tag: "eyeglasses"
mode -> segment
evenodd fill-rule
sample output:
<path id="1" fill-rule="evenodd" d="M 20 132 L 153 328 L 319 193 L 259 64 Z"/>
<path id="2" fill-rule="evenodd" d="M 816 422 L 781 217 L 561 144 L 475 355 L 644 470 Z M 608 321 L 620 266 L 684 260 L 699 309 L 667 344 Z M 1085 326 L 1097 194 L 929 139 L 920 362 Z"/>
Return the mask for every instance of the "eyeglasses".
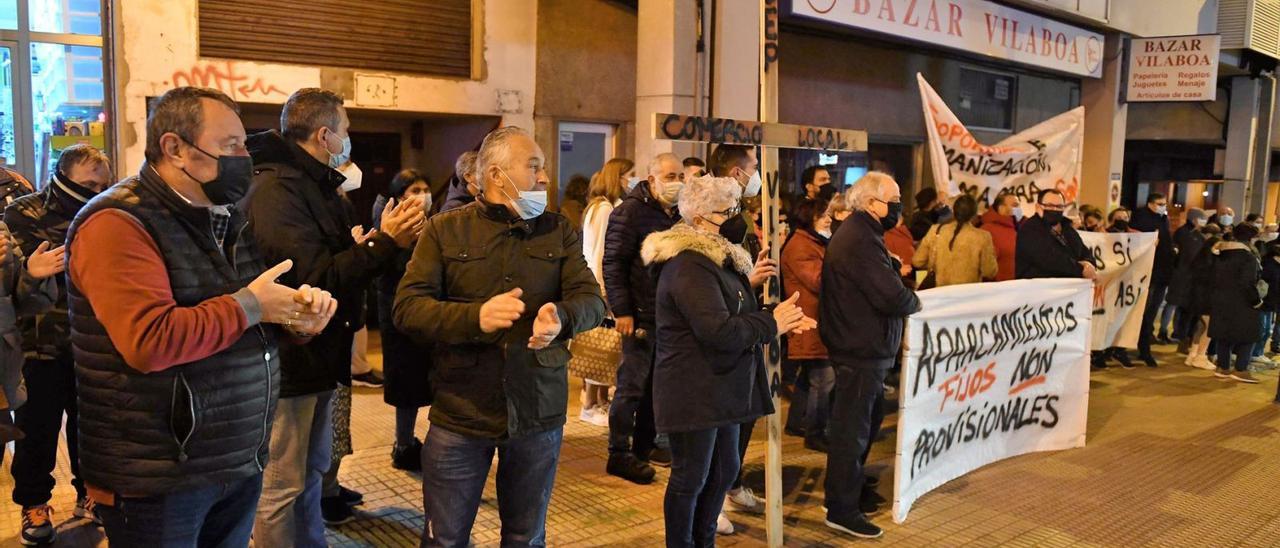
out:
<path id="1" fill-rule="evenodd" d="M 716 212 L 712 212 L 712 214 L 718 214 L 730 218 L 740 215 L 741 211 L 740 206 L 736 206 L 720 211 Z"/>

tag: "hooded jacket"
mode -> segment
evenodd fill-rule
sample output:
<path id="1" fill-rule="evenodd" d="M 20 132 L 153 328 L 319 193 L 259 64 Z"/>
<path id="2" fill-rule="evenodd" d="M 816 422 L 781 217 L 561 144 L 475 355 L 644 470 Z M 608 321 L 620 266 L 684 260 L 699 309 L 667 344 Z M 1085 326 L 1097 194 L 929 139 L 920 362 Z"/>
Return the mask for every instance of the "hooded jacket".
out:
<path id="1" fill-rule="evenodd" d="M 329 291 L 339 303 L 337 313 L 322 332 L 305 345 L 283 344 L 281 350 L 282 374 L 281 397 L 296 397 L 334 389 L 339 384 L 350 386 L 351 349 L 354 333 L 365 321 L 365 305 L 368 289 L 377 276 L 390 269 L 400 250 L 390 236 L 380 232 L 361 245 L 356 245 L 350 233 L 354 224 L 349 207 L 337 190 L 345 177 L 312 157 L 297 144 L 287 141 L 275 130 L 251 135 L 246 143 L 256 166 L 253 185 L 242 206 L 247 213 L 259 248 L 270 266 L 287 259 L 293 261 L 293 268 L 279 279 L 282 284 L 293 288 L 305 284 Z"/>
<path id="2" fill-rule="evenodd" d="M 750 255 L 742 248 L 721 237 L 682 224 L 646 237 L 640 253 L 644 263 L 652 268 L 657 279 L 656 313 L 657 333 L 653 386 L 655 424 L 659 433 L 694 431 L 750 422 L 773 411 L 763 360 L 763 345 L 776 339 L 777 325 L 771 313 L 760 309 L 747 277 L 754 265 Z"/>
<path id="3" fill-rule="evenodd" d="M 995 281 L 1007 281 L 1015 278 L 1017 239 L 1018 233 L 1016 219 L 1012 216 L 999 215 L 994 209 L 989 209 L 982 217 L 982 224 L 981 229 L 991 233 L 998 267 Z"/>

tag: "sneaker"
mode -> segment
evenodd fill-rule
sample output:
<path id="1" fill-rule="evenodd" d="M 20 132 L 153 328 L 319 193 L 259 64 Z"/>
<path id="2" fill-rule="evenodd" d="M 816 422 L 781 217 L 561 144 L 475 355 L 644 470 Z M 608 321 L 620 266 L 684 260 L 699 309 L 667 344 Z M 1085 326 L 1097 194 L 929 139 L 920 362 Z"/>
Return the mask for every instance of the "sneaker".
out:
<path id="1" fill-rule="evenodd" d="M 718 516 L 716 529 L 717 535 L 732 535 L 735 533 L 735 529 L 732 523 L 723 511 Z"/>
<path id="2" fill-rule="evenodd" d="M 371 371 L 358 375 L 354 375 L 351 377 L 352 385 L 356 386 L 378 388 L 382 387 L 384 384 L 384 380 L 377 372 L 370 370 Z"/>
<path id="3" fill-rule="evenodd" d="M 1239 382 L 1250 384 L 1258 384 L 1260 381 L 1254 377 L 1247 371 L 1241 372 L 1237 371 L 1230 374 L 1230 378 Z"/>
<path id="4" fill-rule="evenodd" d="M 339 485 L 339 495 L 335 498 L 339 498 L 344 503 L 349 506 L 355 506 L 363 504 L 364 500 L 361 493 L 347 488 L 343 486 Z"/>
<path id="5" fill-rule="evenodd" d="M 25 506 L 22 510 L 22 528 L 20 538 L 21 544 L 29 546 L 51 544 L 56 536 L 56 531 L 52 521 L 53 508 L 47 504 L 36 506 Z"/>
<path id="6" fill-rule="evenodd" d="M 743 487 L 738 489 L 729 491 L 726 496 L 725 505 L 728 510 L 745 513 L 758 514 L 763 514 L 765 511 L 765 501 L 756 495 L 750 488 Z"/>
<path id="7" fill-rule="evenodd" d="M 1214 372 L 1214 376 L 1221 379 L 1227 379 L 1230 375 L 1230 371 L 1227 369 L 1219 368 L 1215 368 Z"/>
<path id="8" fill-rule="evenodd" d="M 810 438 L 805 438 L 804 447 L 809 450 L 821 453 L 827 453 L 829 449 L 828 441 L 822 437 L 814 437 Z"/>
<path id="9" fill-rule="evenodd" d="M 336 526 L 348 523 L 354 520 L 356 516 L 351 507 L 345 502 L 341 496 L 323 497 L 321 500 L 321 508 L 323 521 L 328 526 Z"/>
<path id="10" fill-rule="evenodd" d="M 594 418 L 596 414 L 597 406 L 593 406 L 587 407 L 584 406 L 581 410 L 579 416 L 579 420 L 590 424 L 594 424 Z"/>
<path id="11" fill-rule="evenodd" d="M 647 461 L 650 465 L 659 467 L 670 468 L 672 464 L 672 456 L 670 450 L 659 447 L 655 447 L 649 454 Z"/>
<path id="12" fill-rule="evenodd" d="M 101 525 L 102 522 L 96 511 L 96 503 L 92 497 L 86 495 L 78 498 L 73 513 L 74 517 L 87 520 L 97 525 Z"/>
<path id="13" fill-rule="evenodd" d="M 640 460 L 634 454 L 628 453 L 614 454 L 609 456 L 606 470 L 609 475 L 615 476 L 640 485 L 647 485 L 652 482 L 656 473 L 652 466 Z"/>
<path id="14" fill-rule="evenodd" d="M 870 539 L 879 538 L 883 533 L 882 529 L 872 523 L 863 515 L 858 515 L 851 518 L 838 518 L 829 514 L 824 523 L 830 528 L 859 538 Z"/>
<path id="15" fill-rule="evenodd" d="M 876 504 L 885 504 L 889 500 L 877 492 L 876 489 L 866 485 L 863 490 L 861 496 L 861 500 L 868 500 L 873 502 Z"/>
<path id="16" fill-rule="evenodd" d="M 1272 361 L 1264 356 L 1258 356 L 1256 357 L 1252 357 L 1250 361 L 1250 365 L 1256 365 L 1264 367 L 1272 365 Z"/>
<path id="17" fill-rule="evenodd" d="M 1217 368 L 1207 357 L 1203 355 L 1195 356 L 1195 358 L 1191 364 L 1194 368 L 1195 367 L 1206 370 L 1213 370 Z"/>
<path id="18" fill-rule="evenodd" d="M 409 444 L 404 446 L 394 445 L 391 453 L 392 467 L 399 470 L 414 472 L 421 472 L 421 453 L 423 445 L 419 440 L 415 439 Z"/>
<path id="19" fill-rule="evenodd" d="M 607 405 L 595 406 L 592 416 L 588 420 L 589 423 L 599 427 L 608 428 L 609 424 L 609 409 Z"/>

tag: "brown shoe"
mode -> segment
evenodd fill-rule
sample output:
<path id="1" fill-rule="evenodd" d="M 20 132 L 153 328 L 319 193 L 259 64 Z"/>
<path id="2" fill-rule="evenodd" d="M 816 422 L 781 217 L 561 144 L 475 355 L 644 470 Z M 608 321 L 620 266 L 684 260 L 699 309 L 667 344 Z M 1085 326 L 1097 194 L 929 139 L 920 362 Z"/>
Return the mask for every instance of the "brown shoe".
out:
<path id="1" fill-rule="evenodd" d="M 12 441 L 20 440 L 25 438 L 25 433 L 15 425 L 9 424 L 0 424 L 0 445 L 8 443 Z"/>
<path id="2" fill-rule="evenodd" d="M 1238 371 L 1230 373 L 1230 377 L 1234 380 L 1244 383 L 1251 384 L 1258 384 L 1260 381 L 1254 377 L 1247 371 L 1241 372 Z"/>

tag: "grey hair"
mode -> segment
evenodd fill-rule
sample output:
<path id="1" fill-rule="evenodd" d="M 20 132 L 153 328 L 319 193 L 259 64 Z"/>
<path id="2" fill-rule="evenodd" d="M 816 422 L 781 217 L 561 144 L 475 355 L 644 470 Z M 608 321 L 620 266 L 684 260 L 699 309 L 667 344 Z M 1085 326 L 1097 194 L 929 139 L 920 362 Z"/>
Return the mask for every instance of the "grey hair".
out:
<path id="1" fill-rule="evenodd" d="M 686 223 L 692 225 L 696 218 L 702 217 L 737 206 L 741 198 L 742 187 L 735 178 L 705 176 L 695 178 L 687 182 L 681 191 L 678 206 L 681 216 Z"/>
<path id="2" fill-rule="evenodd" d="M 483 189 L 486 181 L 483 175 L 489 166 L 496 165 L 503 168 L 510 161 L 511 149 L 511 139 L 520 136 L 529 137 L 529 133 L 518 126 L 503 126 L 489 133 L 484 139 L 473 167 L 473 173 L 478 174 L 476 184 Z"/>
<path id="3" fill-rule="evenodd" d="M 649 175 L 656 175 L 661 171 L 663 162 L 668 160 L 675 163 L 678 166 L 682 166 L 682 160 L 676 155 L 669 152 L 665 152 L 657 155 L 650 161 L 648 168 Z"/>
<path id="4" fill-rule="evenodd" d="M 476 170 L 476 165 L 477 153 L 474 151 L 466 151 L 459 156 L 455 163 L 455 174 L 460 178 L 464 180 L 468 177 L 474 177 Z"/>
<path id="5" fill-rule="evenodd" d="M 339 111 L 343 106 L 343 98 L 336 93 L 319 88 L 303 88 L 294 92 L 286 101 L 282 109 L 280 117 L 281 131 L 284 137 L 296 142 L 306 141 L 316 131 L 322 127 L 327 127 L 336 133 L 341 120 Z"/>
<path id="6" fill-rule="evenodd" d="M 224 104 L 238 115 L 239 107 L 231 98 L 217 89 L 196 87 L 178 87 L 168 91 L 151 102 L 149 114 L 147 120 L 145 157 L 148 162 L 154 163 L 159 161 L 164 154 L 160 144 L 161 137 L 167 133 L 174 133 L 188 143 L 194 144 L 198 139 L 200 129 L 204 122 L 202 99 L 209 99 Z"/>
<path id="7" fill-rule="evenodd" d="M 888 183 L 894 183 L 893 178 L 884 172 L 876 171 L 871 171 L 856 181 L 846 193 L 846 206 L 853 211 L 863 211 L 867 206 L 867 202 L 872 199 L 882 199 L 882 188 Z"/>

